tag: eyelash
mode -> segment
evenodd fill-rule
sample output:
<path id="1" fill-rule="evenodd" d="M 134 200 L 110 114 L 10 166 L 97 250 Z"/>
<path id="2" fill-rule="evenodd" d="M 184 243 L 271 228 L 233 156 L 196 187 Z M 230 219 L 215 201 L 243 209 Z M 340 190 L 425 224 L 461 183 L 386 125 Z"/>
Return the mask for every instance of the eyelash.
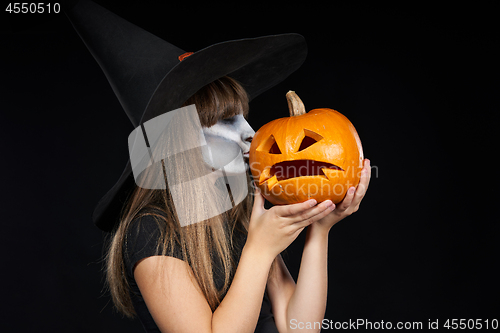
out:
<path id="1" fill-rule="evenodd" d="M 230 118 L 222 119 L 221 121 L 225 123 L 230 124 L 234 123 L 236 119 L 234 118 L 236 117 L 232 117 Z"/>

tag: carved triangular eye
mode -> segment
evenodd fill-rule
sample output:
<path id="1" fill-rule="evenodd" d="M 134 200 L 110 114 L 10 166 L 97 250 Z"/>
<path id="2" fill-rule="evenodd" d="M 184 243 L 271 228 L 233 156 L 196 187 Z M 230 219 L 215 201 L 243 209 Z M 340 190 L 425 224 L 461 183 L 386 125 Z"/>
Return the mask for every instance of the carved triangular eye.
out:
<path id="1" fill-rule="evenodd" d="M 281 154 L 281 152 L 276 142 L 274 142 L 274 143 L 271 147 L 269 151 L 270 154 Z"/>
<path id="2" fill-rule="evenodd" d="M 271 135 L 262 143 L 261 143 L 257 149 L 257 151 L 261 151 L 270 153 L 271 154 L 281 154 L 281 150 L 279 148 L 273 135 Z"/>
<path id="3" fill-rule="evenodd" d="M 301 151 L 309 147 L 324 138 L 322 136 L 312 131 L 305 129 L 304 130 L 304 137 L 302 141 L 298 150 L 299 151 Z"/>

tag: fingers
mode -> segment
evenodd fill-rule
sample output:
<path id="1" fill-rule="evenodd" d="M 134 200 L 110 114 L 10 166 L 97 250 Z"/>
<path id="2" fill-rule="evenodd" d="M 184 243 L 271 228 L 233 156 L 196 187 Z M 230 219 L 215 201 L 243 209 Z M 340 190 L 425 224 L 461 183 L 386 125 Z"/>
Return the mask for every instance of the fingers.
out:
<path id="1" fill-rule="evenodd" d="M 255 188 L 254 197 L 254 201 L 252 210 L 252 214 L 257 214 L 261 215 L 265 210 L 264 206 L 265 200 L 261 193 L 259 188 L 257 187 Z"/>
<path id="2" fill-rule="evenodd" d="M 307 226 L 323 218 L 332 212 L 336 207 L 331 200 L 327 200 L 314 207 L 302 213 L 290 218 L 291 222 L 292 222 L 297 226 L 302 228 Z"/>
<path id="3" fill-rule="evenodd" d="M 359 195 L 363 196 L 366 192 L 368 188 L 371 177 L 371 171 L 370 160 L 366 159 L 365 160 L 364 166 L 361 173 L 360 183 L 359 183 L 357 192 L 359 192 Z M 361 192 L 358 191 L 361 190 Z"/>
<path id="4" fill-rule="evenodd" d="M 347 193 L 342 202 L 338 205 L 337 210 L 338 212 L 342 212 L 348 209 L 351 205 L 353 201 L 356 188 L 354 187 L 350 187 L 347 192 Z"/>
<path id="5" fill-rule="evenodd" d="M 315 206 L 317 202 L 315 199 L 310 199 L 302 203 L 292 204 L 281 206 L 275 206 L 276 214 L 281 217 L 289 217 L 294 216 L 303 212 L 308 209 Z"/>
<path id="6" fill-rule="evenodd" d="M 341 204 L 337 207 L 338 212 L 342 212 L 352 207 L 353 212 L 357 210 L 361 201 L 366 193 L 370 181 L 371 175 L 370 161 L 367 159 L 365 159 L 363 168 L 361 174 L 360 181 L 357 188 L 353 187 L 349 188 L 349 189 L 344 199 Z"/>
<path id="7" fill-rule="evenodd" d="M 311 207 L 310 204 L 314 203 L 315 205 L 316 201 L 314 200 L 309 203 L 305 202 L 306 204 L 303 203 L 290 205 L 282 207 L 284 212 L 288 213 L 292 212 L 296 212 L 296 214 L 283 216 L 283 215 L 279 216 L 287 220 L 287 224 L 294 224 L 298 227 L 304 227 L 322 218 L 328 214 L 335 209 L 335 205 L 333 204 L 331 200 L 327 200 L 315 206 Z M 290 209 L 285 209 L 288 207 Z M 276 212 L 279 214 L 281 212 Z"/>
<path id="8" fill-rule="evenodd" d="M 359 204 L 363 198 L 367 191 L 371 177 L 371 173 L 370 160 L 366 159 L 365 160 L 364 166 L 361 172 L 360 182 L 359 183 L 355 192 L 355 194 L 353 200 L 353 204 L 355 205 L 359 205 Z"/>

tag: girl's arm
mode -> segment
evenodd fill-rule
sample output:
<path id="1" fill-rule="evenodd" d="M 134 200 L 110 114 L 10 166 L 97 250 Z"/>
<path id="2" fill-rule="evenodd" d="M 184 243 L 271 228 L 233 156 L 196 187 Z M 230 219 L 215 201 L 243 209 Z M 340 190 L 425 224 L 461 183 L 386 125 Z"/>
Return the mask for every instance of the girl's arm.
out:
<path id="1" fill-rule="evenodd" d="M 324 217 L 330 212 L 324 204 L 316 205 L 316 200 L 310 200 L 303 203 L 264 209 L 264 198 L 257 191 L 250 222 L 247 241 L 243 249 L 241 257 L 230 288 L 219 306 L 213 313 L 195 281 L 191 278 L 192 274 L 190 267 L 184 261 L 171 257 L 157 256 L 146 258 L 138 263 L 134 272 L 134 276 L 153 319 L 162 332 L 232 332 L 254 332 L 258 319 L 272 261 L 281 252 L 292 242 L 305 227 Z"/>
<path id="2" fill-rule="evenodd" d="M 196 281 L 191 279 L 192 271 L 188 264 L 180 259 L 164 256 L 157 256 L 146 258 L 137 265 L 134 274 L 142 295 L 153 318 L 161 332 L 254 332 L 260 312 L 264 291 L 271 262 L 267 258 L 261 257 L 257 253 L 244 249 L 233 281 L 224 299 L 213 314 Z"/>
<path id="3" fill-rule="evenodd" d="M 370 176 L 370 160 L 365 160 L 364 167 L 361 173 L 360 183 L 357 189 L 350 188 L 343 202 L 337 207 L 333 206 L 333 212 L 308 227 L 299 273 L 296 286 L 281 258 L 279 266 L 280 270 L 274 278 L 269 278 L 268 289 L 277 326 L 280 332 L 319 332 L 326 308 L 328 279 L 327 272 L 328 234 L 332 226 L 347 216 L 358 210 L 361 201 L 365 194 L 369 184 Z M 306 329 L 310 326 L 314 329 Z"/>

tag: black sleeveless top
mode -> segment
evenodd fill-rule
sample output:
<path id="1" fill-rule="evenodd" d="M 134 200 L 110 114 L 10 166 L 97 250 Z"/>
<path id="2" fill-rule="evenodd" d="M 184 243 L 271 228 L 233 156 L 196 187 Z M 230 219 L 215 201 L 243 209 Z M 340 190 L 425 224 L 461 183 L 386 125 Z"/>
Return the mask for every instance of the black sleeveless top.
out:
<path id="1" fill-rule="evenodd" d="M 143 299 L 138 286 L 134 278 L 133 270 L 136 263 L 145 258 L 156 255 L 156 247 L 160 232 L 154 216 L 146 215 L 133 221 L 129 229 L 124 246 L 124 259 L 126 270 L 127 279 L 129 283 L 131 292 L 131 297 L 134 308 L 146 332 L 160 332 L 150 313 Z M 266 290 L 264 294 L 261 310 L 255 332 L 258 333 L 278 333 L 271 310 L 271 304 Z M 233 238 L 233 242 L 235 242 L 237 251 L 233 255 L 237 264 L 241 255 L 241 251 L 246 241 L 246 234 L 240 231 L 235 230 Z M 223 288 L 224 280 L 223 276 L 218 276 L 214 273 L 214 282 L 219 291 Z M 182 256 L 179 249 L 174 249 L 173 256 L 182 260 Z M 214 272 L 221 272 L 219 269 L 214 269 Z M 219 263 L 215 262 L 216 267 Z"/>

